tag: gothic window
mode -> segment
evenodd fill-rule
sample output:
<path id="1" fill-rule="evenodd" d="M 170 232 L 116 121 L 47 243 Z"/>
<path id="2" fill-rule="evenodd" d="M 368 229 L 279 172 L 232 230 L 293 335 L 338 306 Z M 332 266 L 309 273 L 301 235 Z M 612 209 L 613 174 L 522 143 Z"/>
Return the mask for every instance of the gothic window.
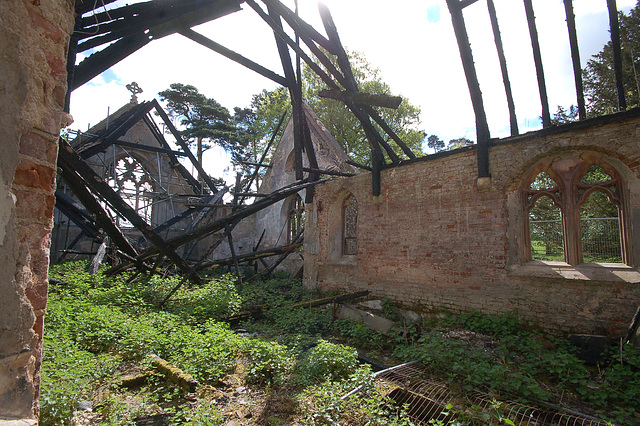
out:
<path id="1" fill-rule="evenodd" d="M 153 182 L 151 177 L 138 161 L 131 157 L 123 157 L 110 164 L 106 172 L 105 180 L 121 197 L 124 201 L 132 207 L 143 220 L 150 224 L 151 222 L 154 197 Z M 124 227 L 132 227 L 132 224 L 127 220 L 123 218 L 117 218 L 118 225 Z"/>
<path id="2" fill-rule="evenodd" d="M 344 201 L 343 210 L 343 255 L 357 255 L 357 224 L 358 210 L 357 201 L 353 195 L 349 195 Z"/>
<path id="3" fill-rule="evenodd" d="M 287 217 L 287 242 L 290 244 L 295 242 L 296 238 L 301 232 L 304 228 L 304 205 L 301 197 L 296 194 L 294 198 L 290 202 Z"/>
<path id="4" fill-rule="evenodd" d="M 620 198 L 620 181 L 614 169 L 606 165 L 590 164 L 579 158 L 557 160 L 533 174 L 525 188 L 525 209 L 527 213 L 526 235 L 527 245 L 527 257 L 531 260 L 564 261 L 572 265 L 591 262 L 604 263 L 625 263 L 626 259 L 624 246 L 622 213 L 622 204 Z"/>

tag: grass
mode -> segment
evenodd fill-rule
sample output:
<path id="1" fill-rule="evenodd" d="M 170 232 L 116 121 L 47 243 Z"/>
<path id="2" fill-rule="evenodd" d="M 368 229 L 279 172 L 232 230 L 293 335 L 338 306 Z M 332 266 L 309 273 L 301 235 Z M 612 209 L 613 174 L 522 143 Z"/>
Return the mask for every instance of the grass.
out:
<path id="1" fill-rule="evenodd" d="M 475 312 L 459 315 L 442 314 L 418 323 L 404 324 L 403 333 L 384 336 L 352 322 L 333 319 L 331 307 L 292 310 L 291 305 L 320 296 L 304 289 L 300 281 L 283 277 L 242 285 L 229 274 L 210 279 L 200 287 L 183 287 L 161 311 L 157 304 L 180 277 L 163 279 L 147 277 L 129 282 L 126 275 L 112 278 L 84 273 L 84 263 L 70 263 L 53 267 L 50 274 L 63 282 L 50 287 L 42 371 L 41 425 L 70 425 L 74 415 L 83 417 L 84 424 L 132 424 L 151 416 L 165 416 L 173 424 L 199 425 L 238 424 L 325 424 L 327 417 L 340 424 L 412 424 L 403 411 L 386 398 L 389 391 L 373 380 L 370 367 L 358 363 L 356 348 L 370 355 L 392 357 L 394 363 L 416 360 L 432 375 L 460 394 L 481 388 L 501 398 L 516 399 L 535 405 L 535 401 L 563 402 L 586 413 L 605 417 L 620 425 L 638 424 L 637 397 L 640 392 L 640 355 L 630 347 L 612 349 L 607 361 L 596 368 L 583 365 L 563 340 L 549 338 L 526 327 L 511 315 L 492 317 Z M 196 378 L 200 384 L 195 394 L 186 393 L 150 367 L 146 358 L 152 352 Z M 238 333 L 218 319 L 256 305 L 267 305 L 262 318 L 238 324 L 244 330 Z M 369 390 L 337 407 L 331 404 L 361 383 Z M 145 373 L 147 379 L 132 388 L 121 386 L 123 376 Z M 481 424 L 462 410 L 458 411 L 458 424 Z M 93 403 L 93 413 L 79 413 L 74 410 L 81 400 Z M 391 301 L 386 300 L 383 305 L 386 316 L 399 318 Z"/>

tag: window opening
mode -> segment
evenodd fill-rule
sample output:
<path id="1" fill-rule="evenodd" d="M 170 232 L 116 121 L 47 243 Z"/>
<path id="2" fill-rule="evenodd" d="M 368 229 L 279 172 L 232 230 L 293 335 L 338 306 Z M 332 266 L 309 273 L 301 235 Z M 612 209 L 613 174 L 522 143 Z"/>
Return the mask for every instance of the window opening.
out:
<path id="1" fill-rule="evenodd" d="M 610 201 L 608 196 L 602 191 L 593 191 L 586 199 L 580 209 L 580 225 L 581 229 L 583 262 L 622 263 L 620 236 L 620 223 L 618 215 L 618 208 L 614 203 Z"/>
<path id="2" fill-rule="evenodd" d="M 343 255 L 357 255 L 357 224 L 358 208 L 356 199 L 353 195 L 349 195 L 345 200 L 344 204 L 343 217 L 344 228 L 343 233 L 344 236 L 343 241 Z"/>
<path id="3" fill-rule="evenodd" d="M 573 266 L 584 262 L 595 263 L 625 263 L 624 224 L 617 173 L 606 164 L 587 164 L 580 158 L 559 159 L 547 167 L 545 171 L 538 172 L 524 189 L 527 218 L 527 257 L 531 260 L 559 261 L 564 260 Z"/>
<path id="4" fill-rule="evenodd" d="M 564 261 L 564 256 L 563 234 L 562 223 L 562 216 L 560 208 L 556 205 L 551 197 L 544 195 L 537 199 L 529 212 L 529 220 L 531 251 L 531 256 L 532 260 L 558 261 Z"/>
<path id="5" fill-rule="evenodd" d="M 304 208 L 304 204 L 301 197 L 296 194 L 294 199 L 290 201 L 290 206 L 288 211 L 287 220 L 287 230 L 288 228 L 287 237 L 287 243 L 292 244 L 300 233 L 304 227 L 305 213 Z"/>
<path id="6" fill-rule="evenodd" d="M 152 181 L 149 175 L 139 163 L 134 159 L 130 157 L 123 157 L 110 164 L 106 171 L 105 180 L 121 197 L 126 203 L 130 205 L 145 222 L 151 223 L 154 194 Z M 126 228 L 130 228 L 134 226 L 125 218 L 117 217 L 117 225 Z"/>

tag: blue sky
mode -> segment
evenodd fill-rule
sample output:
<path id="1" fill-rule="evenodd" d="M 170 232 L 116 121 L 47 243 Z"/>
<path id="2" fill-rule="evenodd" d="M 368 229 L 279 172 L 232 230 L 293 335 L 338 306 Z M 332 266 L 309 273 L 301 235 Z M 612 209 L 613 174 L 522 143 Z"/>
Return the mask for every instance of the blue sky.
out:
<path id="1" fill-rule="evenodd" d="M 411 103 L 421 108 L 421 125 L 428 134 L 435 134 L 445 141 L 462 137 L 475 139 L 475 120 L 448 11 L 445 0 L 398 0 L 392 3 L 381 0 L 326 0 L 334 18 L 343 43 L 348 49 L 362 52 L 371 64 L 379 68 L 383 79 L 395 93 L 407 97 Z M 85 130 L 106 116 L 107 108 L 113 111 L 129 101 L 130 94 L 124 86 L 134 80 L 143 88 L 140 99 L 151 99 L 175 82 L 193 85 L 228 108 L 248 106 L 254 93 L 277 87 L 274 83 L 179 35 L 174 35 L 153 42 L 82 87 L 72 93 L 71 113 L 76 121 L 70 128 Z M 521 131 L 539 128 L 540 105 L 530 43 L 522 1 L 495 0 Z M 533 0 L 551 111 L 560 105 L 566 108 L 576 103 L 563 0 Z M 485 1 L 481 0 L 464 10 L 492 137 L 508 136 L 508 116 L 503 86 Z M 281 74 L 282 70 L 272 32 L 248 6 L 242 5 L 244 10 L 194 28 L 216 41 Z M 574 4 L 582 65 L 609 40 L 606 0 L 575 0 Z M 301 17 L 323 32 L 315 0 L 299 0 Z M 618 8 L 627 11 L 636 4 L 636 0 L 617 0 Z"/>

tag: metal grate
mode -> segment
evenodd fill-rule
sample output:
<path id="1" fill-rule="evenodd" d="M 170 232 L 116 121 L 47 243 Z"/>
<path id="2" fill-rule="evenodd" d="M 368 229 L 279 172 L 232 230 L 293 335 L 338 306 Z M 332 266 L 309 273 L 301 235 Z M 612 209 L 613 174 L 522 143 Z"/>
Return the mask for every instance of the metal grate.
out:
<path id="1" fill-rule="evenodd" d="M 515 425 L 546 426 L 605 426 L 607 423 L 591 417 L 554 406 L 538 408 L 510 401 L 499 401 L 487 394 L 476 391 L 463 396 L 452 394 L 446 385 L 429 379 L 425 371 L 415 367 L 415 363 L 408 363 L 382 371 L 375 374 L 375 379 L 384 382 L 391 391 L 386 396 L 399 406 L 407 407 L 407 414 L 414 423 L 427 425 L 432 420 L 446 424 L 455 418 L 455 412 L 462 410 L 466 412 L 473 411 L 481 418 L 485 415 L 501 416 L 512 421 Z M 334 404 L 343 403 L 355 394 L 364 392 L 362 386 L 347 394 Z M 449 404 L 456 408 L 455 410 L 446 409 Z"/>

